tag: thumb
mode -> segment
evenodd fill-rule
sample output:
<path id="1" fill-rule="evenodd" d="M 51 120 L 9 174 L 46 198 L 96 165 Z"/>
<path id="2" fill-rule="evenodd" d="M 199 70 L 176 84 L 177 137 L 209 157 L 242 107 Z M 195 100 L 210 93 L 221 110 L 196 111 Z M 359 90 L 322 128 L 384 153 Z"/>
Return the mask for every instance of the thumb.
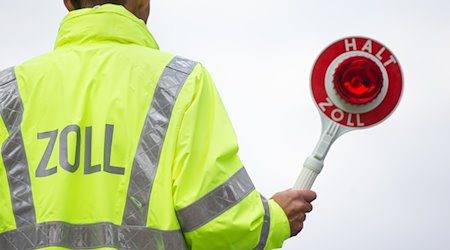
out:
<path id="1" fill-rule="evenodd" d="M 305 201 L 310 202 L 314 201 L 317 197 L 317 195 L 314 191 L 308 190 L 302 190 L 302 195 Z"/>

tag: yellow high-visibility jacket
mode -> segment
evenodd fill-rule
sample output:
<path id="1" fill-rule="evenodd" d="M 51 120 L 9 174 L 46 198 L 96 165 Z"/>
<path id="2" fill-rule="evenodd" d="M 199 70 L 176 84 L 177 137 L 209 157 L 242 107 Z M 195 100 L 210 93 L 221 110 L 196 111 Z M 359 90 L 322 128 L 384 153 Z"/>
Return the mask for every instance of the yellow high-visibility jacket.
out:
<path id="1" fill-rule="evenodd" d="M 60 28 L 54 51 L 29 61 L 19 66 L 0 71 L 0 135 L 1 151 L 0 172 L 0 249 L 245 249 L 270 249 L 280 247 L 290 234 L 289 224 L 283 210 L 272 200 L 267 200 L 256 191 L 238 156 L 238 146 L 233 129 L 210 75 L 201 64 L 160 51 L 145 24 L 120 5 L 107 4 L 98 7 L 72 11 L 65 17 Z"/>

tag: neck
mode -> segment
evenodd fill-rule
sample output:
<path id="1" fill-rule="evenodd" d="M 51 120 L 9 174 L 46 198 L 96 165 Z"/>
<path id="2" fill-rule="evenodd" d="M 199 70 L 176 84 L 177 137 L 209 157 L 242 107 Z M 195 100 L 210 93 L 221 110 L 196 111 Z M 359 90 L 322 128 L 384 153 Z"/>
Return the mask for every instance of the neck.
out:
<path id="1" fill-rule="evenodd" d="M 90 8 L 94 7 L 94 6 L 106 4 L 108 3 L 113 4 L 122 5 L 124 6 L 127 2 L 127 0 L 70 0 L 75 9 Z"/>

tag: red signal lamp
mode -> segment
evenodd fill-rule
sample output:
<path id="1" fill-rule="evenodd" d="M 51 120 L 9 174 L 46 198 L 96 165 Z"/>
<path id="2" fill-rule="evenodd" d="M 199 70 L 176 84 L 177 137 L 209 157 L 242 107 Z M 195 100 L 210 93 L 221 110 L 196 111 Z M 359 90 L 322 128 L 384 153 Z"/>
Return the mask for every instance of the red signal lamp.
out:
<path id="1" fill-rule="evenodd" d="M 361 105 L 371 102 L 380 94 L 383 86 L 383 75 L 377 64 L 369 58 L 360 56 L 355 56 L 345 59 L 336 69 L 333 78 L 333 83 L 337 93 L 343 100 L 350 104 Z"/>

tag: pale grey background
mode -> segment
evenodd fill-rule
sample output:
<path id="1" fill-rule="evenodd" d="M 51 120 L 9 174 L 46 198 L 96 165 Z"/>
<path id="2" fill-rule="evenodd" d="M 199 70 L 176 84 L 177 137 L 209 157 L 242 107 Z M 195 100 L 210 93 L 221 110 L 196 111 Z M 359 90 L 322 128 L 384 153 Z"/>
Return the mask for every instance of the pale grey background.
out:
<path id="1" fill-rule="evenodd" d="M 325 166 L 314 187 L 319 197 L 301 235 L 286 242 L 283 249 L 338 250 L 385 249 L 397 250 L 450 249 L 450 166 L 448 162 L 450 133 L 450 83 L 449 79 L 450 35 L 450 2 L 445 0 L 315 1 L 291 0 L 230 0 L 226 1 L 196 0 L 153 0 L 151 19 L 148 25 L 163 50 L 200 61 L 208 68 L 215 80 L 239 137 L 242 159 L 259 190 L 267 196 L 293 185 L 304 159 L 314 147 L 320 131 L 320 119 L 310 96 L 309 83 L 310 70 L 318 54 L 330 43 L 345 36 L 358 35 L 371 37 L 385 44 L 397 57 L 403 70 L 405 83 L 402 102 L 394 114 L 384 123 L 376 127 L 347 134 L 336 142 L 326 159 Z M 4 68 L 51 50 L 60 21 L 66 13 L 61 1 L 48 0 L 36 1 L 13 1 L 1 0 L 0 5 L 0 68 Z"/>

